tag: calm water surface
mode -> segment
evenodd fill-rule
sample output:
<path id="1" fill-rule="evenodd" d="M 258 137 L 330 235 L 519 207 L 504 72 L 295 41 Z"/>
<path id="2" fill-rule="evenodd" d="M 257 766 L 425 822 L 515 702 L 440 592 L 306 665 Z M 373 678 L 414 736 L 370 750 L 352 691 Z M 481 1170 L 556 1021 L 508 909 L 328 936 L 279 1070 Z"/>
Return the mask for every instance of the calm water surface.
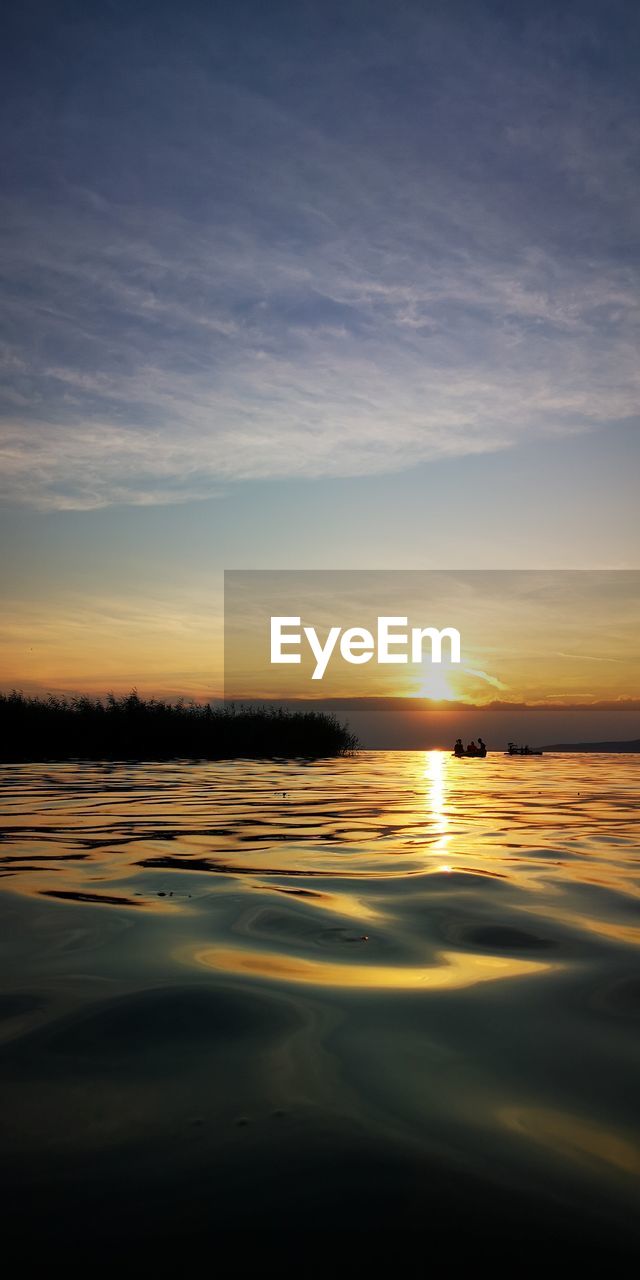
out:
<path id="1" fill-rule="evenodd" d="M 36 1223 L 43 1239 L 94 1238 L 109 1219 L 108 1238 L 210 1239 L 250 1223 L 262 1240 L 334 1232 L 376 1240 L 399 1231 L 508 1247 L 626 1250 L 638 1241 L 640 1105 L 640 859 L 637 800 L 640 756 L 587 755 L 459 761 L 439 752 L 365 752 L 352 759 L 325 762 L 93 763 L 2 766 L 0 862 L 0 1091 L 3 1130 L 2 1195 L 18 1225 Z"/>

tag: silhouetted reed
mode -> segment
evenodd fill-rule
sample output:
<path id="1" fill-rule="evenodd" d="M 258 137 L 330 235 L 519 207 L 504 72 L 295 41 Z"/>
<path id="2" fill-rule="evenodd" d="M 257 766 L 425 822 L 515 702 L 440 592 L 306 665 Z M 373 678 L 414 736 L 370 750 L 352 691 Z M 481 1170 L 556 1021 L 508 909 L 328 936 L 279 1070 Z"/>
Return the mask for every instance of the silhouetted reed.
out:
<path id="1" fill-rule="evenodd" d="M 63 696 L 33 697 L 17 692 L 0 695 L 0 758 L 5 761 L 30 761 L 52 759 L 163 759 L 174 758 L 211 759 L 242 757 L 316 757 L 343 755 L 357 748 L 357 739 L 334 716 L 319 712 L 228 705 L 214 708 L 209 705 L 140 698 L 135 691 L 121 698 L 110 693 L 104 700 L 86 696 Z"/>

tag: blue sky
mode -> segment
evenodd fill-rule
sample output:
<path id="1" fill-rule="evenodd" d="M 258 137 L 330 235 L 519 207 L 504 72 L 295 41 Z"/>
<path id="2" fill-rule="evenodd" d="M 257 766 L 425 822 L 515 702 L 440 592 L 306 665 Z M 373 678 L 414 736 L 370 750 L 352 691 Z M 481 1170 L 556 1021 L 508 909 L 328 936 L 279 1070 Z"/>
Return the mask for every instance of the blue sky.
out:
<path id="1" fill-rule="evenodd" d="M 89 589 L 122 602 L 178 590 L 185 609 L 210 596 L 222 566 L 629 566 L 637 563 L 634 479 L 638 461 L 638 67 L 640 12 L 635 4 L 348 3 L 122 4 L 13 4 L 3 49 L 2 388 L 0 403 L 6 586 L 11 599 L 58 602 Z"/>

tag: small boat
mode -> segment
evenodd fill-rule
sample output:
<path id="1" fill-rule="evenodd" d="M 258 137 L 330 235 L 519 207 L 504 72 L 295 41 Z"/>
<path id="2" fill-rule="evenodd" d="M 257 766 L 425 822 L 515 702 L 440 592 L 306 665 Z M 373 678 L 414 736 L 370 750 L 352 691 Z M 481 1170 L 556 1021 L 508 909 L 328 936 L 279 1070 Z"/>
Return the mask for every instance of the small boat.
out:
<path id="1" fill-rule="evenodd" d="M 487 754 L 487 749 L 474 752 L 463 751 L 461 752 L 452 752 L 452 756 L 455 758 L 471 758 L 476 759 L 485 758 Z"/>
<path id="2" fill-rule="evenodd" d="M 503 753 L 508 756 L 543 756 L 543 751 L 538 749 L 532 749 L 527 746 L 521 747 L 514 743 L 509 742 L 507 751 Z"/>

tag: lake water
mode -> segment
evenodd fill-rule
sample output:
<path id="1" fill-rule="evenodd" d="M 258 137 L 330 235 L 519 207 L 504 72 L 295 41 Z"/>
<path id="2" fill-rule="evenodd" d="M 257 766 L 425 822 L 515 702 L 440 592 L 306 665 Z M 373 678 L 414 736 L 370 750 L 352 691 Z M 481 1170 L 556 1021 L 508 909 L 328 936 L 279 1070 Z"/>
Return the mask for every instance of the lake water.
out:
<path id="1" fill-rule="evenodd" d="M 248 1231 L 263 1249 L 335 1236 L 376 1247 L 405 1235 L 460 1249 L 498 1250 L 503 1257 L 625 1251 L 638 1243 L 640 1092 L 640 867 L 637 756 L 571 755 L 458 761 L 440 752 L 364 752 L 351 759 L 318 762 L 86 763 L 3 766 L 0 856 L 0 1097 L 2 1113 L 2 1198 L 17 1229 L 36 1226 L 40 1241 L 206 1243 Z"/>

